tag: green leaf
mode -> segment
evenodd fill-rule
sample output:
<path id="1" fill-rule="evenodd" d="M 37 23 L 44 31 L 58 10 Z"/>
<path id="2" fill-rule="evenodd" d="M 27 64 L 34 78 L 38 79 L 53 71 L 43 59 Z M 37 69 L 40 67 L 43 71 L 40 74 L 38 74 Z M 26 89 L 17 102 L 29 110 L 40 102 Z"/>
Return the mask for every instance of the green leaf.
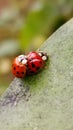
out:
<path id="1" fill-rule="evenodd" d="M 22 49 L 22 50 L 27 49 L 30 45 L 34 37 L 35 37 L 40 34 L 42 35 L 46 33 L 48 27 L 49 30 L 47 31 L 50 32 L 50 30 L 53 24 L 58 17 L 58 12 L 54 7 L 52 11 L 52 7 L 51 9 L 50 6 L 44 6 L 46 7 L 42 7 L 44 8 L 38 11 L 30 12 L 26 20 L 26 24 L 25 22 L 24 26 L 21 31 L 20 36 L 20 45 Z"/>

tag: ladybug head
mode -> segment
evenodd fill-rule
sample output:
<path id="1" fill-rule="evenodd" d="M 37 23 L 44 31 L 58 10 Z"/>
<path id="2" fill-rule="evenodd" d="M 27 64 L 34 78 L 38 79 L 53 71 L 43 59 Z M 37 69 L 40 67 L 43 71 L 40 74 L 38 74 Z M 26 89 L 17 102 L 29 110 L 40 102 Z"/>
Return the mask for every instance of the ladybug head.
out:
<path id="1" fill-rule="evenodd" d="M 18 61 L 24 65 L 28 64 L 27 63 L 27 57 L 24 55 L 19 55 L 18 57 Z"/>
<path id="2" fill-rule="evenodd" d="M 47 53 L 42 52 L 44 51 L 39 51 L 38 53 L 42 58 L 42 60 L 47 61 L 48 60 L 48 56 Z"/>

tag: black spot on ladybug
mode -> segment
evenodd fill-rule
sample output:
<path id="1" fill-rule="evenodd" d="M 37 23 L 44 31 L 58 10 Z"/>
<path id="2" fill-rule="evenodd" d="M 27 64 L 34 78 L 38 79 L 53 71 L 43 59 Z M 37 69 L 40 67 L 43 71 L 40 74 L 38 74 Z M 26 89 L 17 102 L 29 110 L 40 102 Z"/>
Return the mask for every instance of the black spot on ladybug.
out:
<path id="1" fill-rule="evenodd" d="M 24 74 L 24 72 L 21 72 L 21 74 Z"/>
<path id="2" fill-rule="evenodd" d="M 33 63 L 32 62 L 32 67 L 35 68 L 35 64 Z"/>
<path id="3" fill-rule="evenodd" d="M 16 73 L 19 74 L 18 70 Z"/>
<path id="4" fill-rule="evenodd" d="M 17 67 L 19 68 L 19 64 Z"/>
<path id="5" fill-rule="evenodd" d="M 13 69 L 16 70 L 15 66 Z"/>

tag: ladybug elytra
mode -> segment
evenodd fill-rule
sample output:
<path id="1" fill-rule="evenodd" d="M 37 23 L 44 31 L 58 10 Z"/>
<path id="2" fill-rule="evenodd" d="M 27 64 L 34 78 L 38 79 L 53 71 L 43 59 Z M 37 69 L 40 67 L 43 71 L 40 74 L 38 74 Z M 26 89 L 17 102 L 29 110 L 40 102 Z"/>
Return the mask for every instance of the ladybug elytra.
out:
<path id="1" fill-rule="evenodd" d="M 21 56 L 16 57 L 13 62 L 12 67 L 12 72 L 16 77 L 21 78 L 25 77 L 26 73 L 26 68 L 25 64 L 27 63 L 27 60 L 26 60 L 24 55 L 19 55 Z"/>
<path id="2" fill-rule="evenodd" d="M 43 67 L 44 63 L 44 61 L 40 55 L 36 52 L 30 52 L 27 56 L 27 60 L 28 58 L 27 62 L 27 66 L 28 68 L 26 74 L 27 72 L 27 75 L 35 74 L 36 73 Z"/>

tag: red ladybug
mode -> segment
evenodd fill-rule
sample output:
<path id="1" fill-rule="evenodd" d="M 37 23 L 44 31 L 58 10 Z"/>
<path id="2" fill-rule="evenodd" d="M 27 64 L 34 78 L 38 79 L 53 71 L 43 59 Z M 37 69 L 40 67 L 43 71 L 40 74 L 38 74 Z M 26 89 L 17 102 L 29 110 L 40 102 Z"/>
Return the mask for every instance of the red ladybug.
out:
<path id="1" fill-rule="evenodd" d="M 26 70 L 27 75 L 31 75 L 36 73 L 44 66 L 45 62 L 46 61 L 48 57 L 46 53 L 40 52 L 30 52 L 27 56 L 27 72 Z"/>
<path id="2" fill-rule="evenodd" d="M 25 55 L 21 55 L 17 57 L 16 57 L 13 62 L 12 67 L 12 72 L 16 77 L 20 78 L 24 78 L 26 74 L 26 69 L 27 59 Z"/>

